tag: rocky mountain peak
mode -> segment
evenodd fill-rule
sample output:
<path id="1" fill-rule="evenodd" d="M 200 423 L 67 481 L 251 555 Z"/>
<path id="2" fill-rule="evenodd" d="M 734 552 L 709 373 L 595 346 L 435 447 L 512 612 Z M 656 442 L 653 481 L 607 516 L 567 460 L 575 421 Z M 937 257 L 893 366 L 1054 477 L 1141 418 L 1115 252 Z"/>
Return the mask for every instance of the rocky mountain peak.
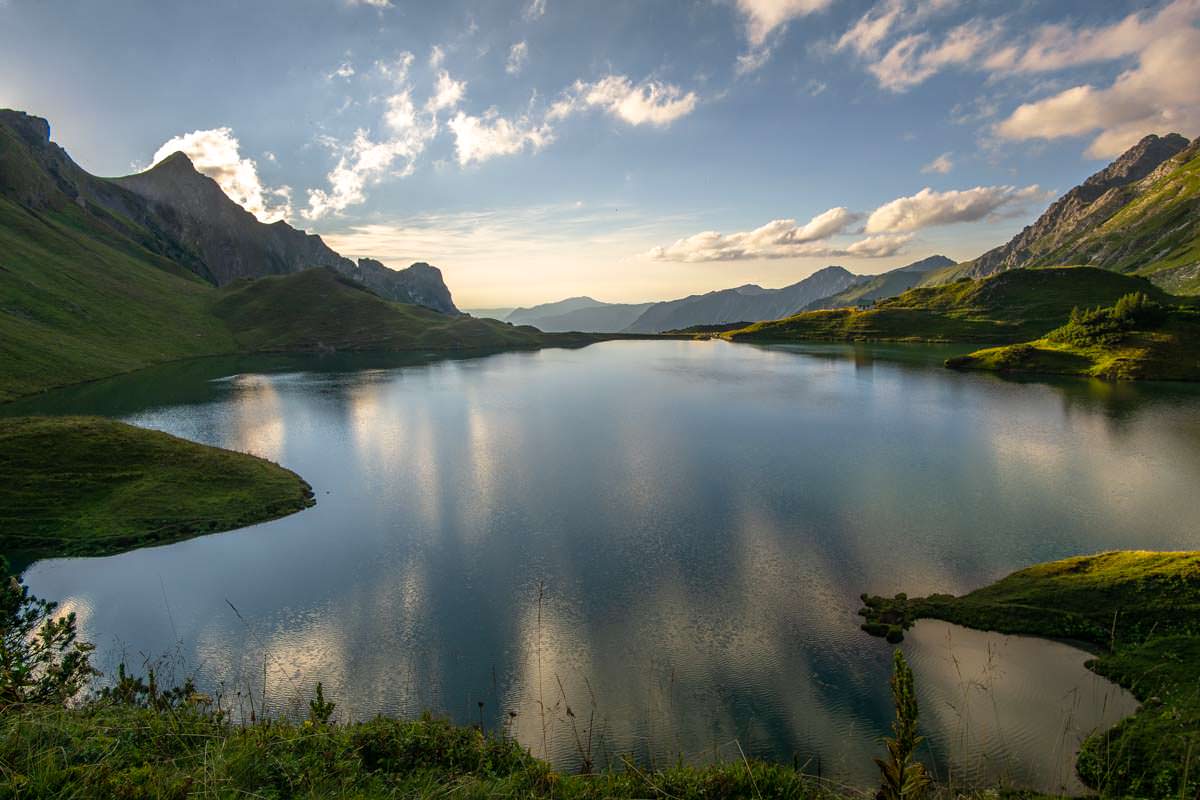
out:
<path id="1" fill-rule="evenodd" d="M 0 109 L 0 124 L 8 127 L 17 133 L 28 145 L 36 147 L 44 146 L 50 142 L 50 125 L 46 119 L 10 109 Z"/>
<path id="2" fill-rule="evenodd" d="M 1138 181 L 1149 174 L 1161 164 L 1189 146 L 1189 140 L 1177 133 L 1172 133 L 1162 137 L 1152 134 L 1145 137 L 1102 170 L 1091 176 L 1084 182 L 1083 186 L 1105 189 Z"/>

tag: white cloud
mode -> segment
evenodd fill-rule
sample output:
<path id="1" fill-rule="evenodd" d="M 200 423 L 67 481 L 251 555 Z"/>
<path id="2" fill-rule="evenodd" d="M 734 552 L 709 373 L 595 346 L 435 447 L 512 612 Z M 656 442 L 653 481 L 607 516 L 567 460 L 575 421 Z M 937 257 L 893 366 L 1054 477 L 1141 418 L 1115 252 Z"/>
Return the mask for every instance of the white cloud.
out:
<path id="1" fill-rule="evenodd" d="M 1030 43 L 1024 47 L 1010 46 L 999 51 L 988 60 L 988 68 L 1023 73 L 1055 71 L 1087 64 L 1109 61 L 1138 54 L 1161 38 L 1170 36 L 1182 28 L 1194 27 L 1200 14 L 1200 3 L 1195 0 L 1174 0 L 1152 16 L 1147 12 L 1131 14 L 1111 25 L 1088 28 L 1059 24 L 1044 25 L 1034 34 Z"/>
<path id="2" fill-rule="evenodd" d="M 921 168 L 921 173 L 931 173 L 944 174 L 948 173 L 953 169 L 954 165 L 952 158 L 952 153 L 948 152 L 940 155 Z"/>
<path id="3" fill-rule="evenodd" d="M 170 139 L 157 150 L 152 160 L 154 165 L 178 150 L 188 156 L 196 170 L 214 179 L 226 195 L 264 222 L 274 222 L 292 216 L 291 189 L 286 186 L 275 188 L 264 187 L 259 177 L 255 160 L 240 157 L 240 144 L 229 127 L 193 131 Z"/>
<path id="4" fill-rule="evenodd" d="M 793 19 L 823 10 L 832 4 L 832 0 L 737 0 L 737 8 L 743 16 L 746 29 L 746 36 L 751 45 L 756 48 L 762 45 L 770 34 Z"/>
<path id="5" fill-rule="evenodd" d="M 926 80 L 949 66 L 968 65 L 993 42 L 999 30 L 976 19 L 950 30 L 940 42 L 935 42 L 929 33 L 909 34 L 900 39 L 877 61 L 868 66 L 868 70 L 874 75 L 881 86 L 895 92 L 902 92 Z"/>
<path id="6" fill-rule="evenodd" d="M 1116 156 L 1148 133 L 1180 132 L 1193 137 L 1200 131 L 1200 32 L 1195 25 L 1200 16 L 1200 2 L 1177 0 L 1148 23 L 1135 15 L 1103 31 L 1079 33 L 1072 42 L 1076 58 L 1096 58 L 1103 54 L 1120 54 L 1137 45 L 1142 45 L 1136 66 L 1120 74 L 1109 86 L 1078 85 L 1041 100 L 1023 104 L 996 126 L 996 134 L 1009 140 L 1053 139 L 1097 133 L 1086 152 L 1096 158 Z M 1041 54 L 1029 64 L 1059 63 Z M 1158 21 L 1166 17 L 1173 23 L 1165 31 Z M 1144 43 L 1149 28 L 1157 31 L 1151 41 Z M 1021 68 L 1025 58 L 1014 62 L 1014 68 Z"/>
<path id="7" fill-rule="evenodd" d="M 378 8 L 390 8 L 392 5 L 390 0 L 346 0 L 346 3 L 351 6 L 359 5 L 363 5 Z"/>
<path id="8" fill-rule="evenodd" d="M 536 123 L 526 116 L 511 120 L 504 118 L 493 107 L 481 117 L 472 116 L 460 111 L 447 123 L 455 136 L 456 158 L 461 166 L 482 162 L 497 156 L 517 154 L 529 146 L 535 151 L 553 141 L 553 131 L 545 122 Z"/>
<path id="9" fill-rule="evenodd" d="M 531 20 L 541 18 L 546 12 L 547 0 L 530 0 L 530 1 L 524 12 L 524 18 Z"/>
<path id="10" fill-rule="evenodd" d="M 441 66 L 445 59 L 445 50 L 439 45 L 435 45 L 431 48 L 431 52 L 428 61 L 429 66 L 435 69 Z"/>
<path id="11" fill-rule="evenodd" d="M 927 187 L 913 195 L 895 199 L 877 208 L 868 218 L 865 228 L 867 234 L 887 234 L 909 232 L 940 225 L 978 221 L 1042 197 L 1042 192 L 1034 185 L 1021 189 L 1011 186 L 975 187 L 971 189 L 936 192 Z"/>
<path id="12" fill-rule="evenodd" d="M 411 52 L 403 51 L 393 61 L 376 61 L 375 66 L 378 72 L 384 77 L 397 83 L 403 83 L 407 78 L 410 69 L 415 60 L 415 56 Z"/>
<path id="13" fill-rule="evenodd" d="M 410 88 L 405 87 L 386 99 L 384 122 L 391 133 L 390 137 L 377 141 L 360 128 L 349 145 L 330 140 L 326 142 L 338 156 L 338 162 L 328 175 L 329 189 L 313 189 L 308 191 L 308 207 L 303 214 L 310 219 L 318 219 L 331 214 L 339 214 L 350 206 L 365 202 L 365 187 L 390 175 L 408 176 L 414 170 L 416 161 L 437 133 L 438 125 L 436 116 L 430 112 L 419 113 L 413 101 Z"/>
<path id="14" fill-rule="evenodd" d="M 445 69 L 438 71 L 434 92 L 427 104 L 427 108 L 432 111 L 436 111 L 453 108 L 458 105 L 465 93 L 466 83 L 453 80 Z"/>
<path id="15" fill-rule="evenodd" d="M 341 63 L 341 64 L 327 76 L 331 80 L 335 78 L 348 79 L 356 74 L 354 66 L 348 61 Z"/>
<path id="16" fill-rule="evenodd" d="M 512 45 L 510 49 L 505 68 L 506 72 L 511 75 L 515 75 L 519 74 L 528 58 L 528 47 L 526 41 L 521 41 Z"/>
<path id="17" fill-rule="evenodd" d="M 735 64 L 735 74 L 742 76 L 755 72 L 760 69 L 769 61 L 774 48 L 766 44 L 738 55 Z"/>
<path id="18" fill-rule="evenodd" d="M 621 75 L 610 75 L 592 83 L 577 81 L 570 92 L 552 106 L 546 117 L 551 120 L 562 119 L 583 108 L 599 108 L 629 124 L 636 126 L 646 124 L 665 126 L 692 112 L 698 103 L 698 96 L 693 92 L 685 92 L 677 86 L 649 80 L 634 84 L 628 77 Z"/>
<path id="19" fill-rule="evenodd" d="M 806 224 L 800 225 L 793 219 L 777 219 L 751 231 L 723 234 L 716 231 L 706 231 L 677 241 L 669 246 L 653 248 L 647 255 L 652 260 L 690 263 L 830 255 L 850 251 L 830 246 L 825 240 L 842 233 L 861 217 L 845 208 L 836 206 L 814 217 Z"/>
<path id="20" fill-rule="evenodd" d="M 884 258 L 893 256 L 901 252 L 914 238 L 912 234 L 887 234 L 883 235 L 872 235 L 851 244 L 845 248 L 845 254 L 855 256 L 867 258 Z"/>

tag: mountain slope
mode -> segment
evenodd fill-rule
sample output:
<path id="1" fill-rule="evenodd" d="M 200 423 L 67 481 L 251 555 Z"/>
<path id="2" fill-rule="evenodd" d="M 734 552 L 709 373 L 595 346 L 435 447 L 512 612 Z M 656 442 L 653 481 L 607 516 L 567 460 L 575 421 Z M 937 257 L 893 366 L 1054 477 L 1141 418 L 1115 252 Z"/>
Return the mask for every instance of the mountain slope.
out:
<path id="1" fill-rule="evenodd" d="M 227 324 L 241 351 L 347 351 L 468 350 L 539 347 L 550 343 L 573 344 L 569 337 L 551 337 L 526 327 L 517 327 L 493 320 L 442 314 L 420 306 L 389 302 L 329 268 L 316 268 L 304 272 L 237 283 L 217 291 L 212 308 L 214 315 Z M 296 315 L 295 308 L 306 308 L 306 314 Z M 592 340 L 581 337 L 580 343 Z"/>
<path id="2" fill-rule="evenodd" d="M 502 320 L 517 325 L 536 325 L 540 320 L 561 315 L 585 308 L 601 307 L 607 304 L 587 296 L 580 296 L 553 302 L 540 304 L 530 307 L 520 307 L 513 310 Z"/>
<path id="3" fill-rule="evenodd" d="M 877 300 L 893 297 L 917 285 L 932 271 L 953 266 L 955 262 L 943 255 L 934 255 L 911 264 L 894 269 L 876 276 L 868 276 L 862 281 L 834 295 L 817 300 L 802 309 L 806 311 L 853 306 L 868 305 Z"/>
<path id="4" fill-rule="evenodd" d="M 981 277 L 1012 269 L 1045 266 L 1083 265 L 1148 276 L 1161 286 L 1177 293 L 1200 293 L 1200 140 L 1192 143 L 1175 133 L 1164 137 L 1147 136 L 1119 158 L 1056 201 L 1038 220 L 1004 245 L 987 252 L 975 260 L 932 274 L 927 283 L 947 282 L 963 277 Z"/>
<path id="5" fill-rule="evenodd" d="M 1082 267 L 1053 269 L 1017 269 L 976 281 L 966 280 L 940 286 L 915 288 L 863 311 L 847 308 L 807 312 L 782 320 L 762 322 L 724 335 L 735 341 L 780 342 L 810 340 L 867 341 L 959 341 L 998 344 L 1034 340 L 1067 322 L 1073 309 L 1112 305 L 1124 295 L 1141 291 L 1153 300 L 1166 304 L 1176 300 L 1145 279 L 1093 268 Z"/>
<path id="6" fill-rule="evenodd" d="M 699 325 L 716 325 L 733 322 L 777 319 L 794 313 L 814 301 L 841 292 L 860 279 L 840 266 L 830 266 L 817 271 L 798 283 L 778 289 L 764 289 L 753 284 L 654 304 L 625 330 L 631 333 L 657 333 L 670 330 L 680 330 Z"/>
<path id="7" fill-rule="evenodd" d="M 164 198 L 156 204 L 123 185 L 87 174 L 50 140 L 46 121 L 13 112 L 0 112 L 0 402 L 61 385 L 101 378 L 166 361 L 260 349 L 285 350 L 375 349 L 394 350 L 490 349 L 583 344 L 596 337 L 545 335 L 533 330 L 436 311 L 434 307 L 454 309 L 438 269 L 422 264 L 398 273 L 376 263 L 377 270 L 358 271 L 364 261 L 252 280 L 246 278 L 216 289 L 207 261 L 220 241 L 237 250 L 263 232 L 282 232 L 282 241 L 325 247 L 318 239 L 286 227 L 262 225 L 239 208 L 230 218 L 254 233 L 245 240 L 222 239 L 204 224 L 195 238 L 174 238 L 173 232 L 193 230 L 180 218 L 192 200 Z M 353 275 L 386 272 L 419 305 L 390 302 L 343 274 L 348 264 Z M 183 191 L 220 189 L 208 179 L 189 173 Z M 205 197 L 220 210 L 233 203 Z M 167 169 L 191 170 L 177 159 Z"/>
<path id="8" fill-rule="evenodd" d="M 367 258 L 356 263 L 329 249 L 319 237 L 296 229 L 282 221 L 267 226 L 225 195 L 214 180 L 197 172 L 184 153 L 175 153 L 143 173 L 112 179 L 94 177 L 74 163 L 65 150 L 51 140 L 47 120 L 0 108 L 0 192 L 24 207 L 39 210 L 60 210 L 72 203 L 88 214 L 95 223 L 164 257 L 218 286 L 239 278 L 294 272 L 317 266 L 331 266 L 388 299 L 426 305 L 446 313 L 458 313 L 437 269 L 421 264 L 398 272 Z"/>
<path id="9" fill-rule="evenodd" d="M 639 318 L 654 303 L 626 304 L 605 303 L 582 308 L 555 315 L 539 317 L 527 323 L 545 332 L 559 332 L 582 331 L 597 333 L 616 333 L 623 332 Z"/>

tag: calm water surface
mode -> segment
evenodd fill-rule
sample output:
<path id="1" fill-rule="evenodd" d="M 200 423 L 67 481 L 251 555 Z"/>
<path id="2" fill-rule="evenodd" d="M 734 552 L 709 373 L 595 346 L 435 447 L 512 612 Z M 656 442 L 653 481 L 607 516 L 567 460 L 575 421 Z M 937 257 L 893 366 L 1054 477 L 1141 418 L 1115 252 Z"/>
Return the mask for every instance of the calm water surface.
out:
<path id="1" fill-rule="evenodd" d="M 447 361 L 280 360 L 194 362 L 51 394 L 5 411 L 92 412 L 277 460 L 311 481 L 317 506 L 273 523 L 113 557 L 40 561 L 26 573 L 31 589 L 76 611 L 104 669 L 162 655 L 237 706 L 237 692 L 265 693 L 272 710 L 288 712 L 322 679 L 342 718 L 437 711 L 467 723 L 482 719 L 565 766 L 578 761 L 577 733 L 600 763 L 629 751 L 649 760 L 738 758 L 738 749 L 867 785 L 892 713 L 887 683 L 891 647 L 858 631 L 859 592 L 964 592 L 1033 562 L 1113 548 L 1200 549 L 1200 393 L 1184 387 L 1015 382 L 939 369 L 943 351 L 927 348 L 876 350 L 835 346 L 771 349 L 717 342 L 614 342 L 590 347 Z M 1071 756 L 1082 735 L 1131 711 L 1132 699 L 1082 668 L 1087 655 L 1063 644 L 976 632 L 925 621 L 905 641 L 917 674 L 931 759 L 942 779 L 1075 788 Z"/>

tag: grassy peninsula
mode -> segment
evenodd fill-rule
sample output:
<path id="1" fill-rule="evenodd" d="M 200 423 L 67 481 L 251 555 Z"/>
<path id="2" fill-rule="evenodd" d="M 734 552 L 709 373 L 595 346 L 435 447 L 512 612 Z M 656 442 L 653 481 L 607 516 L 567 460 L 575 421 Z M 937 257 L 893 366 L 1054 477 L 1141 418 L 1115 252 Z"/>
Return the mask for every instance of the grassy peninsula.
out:
<path id="1" fill-rule="evenodd" d="M 1144 704 L 1137 714 L 1085 741 L 1076 765 L 1081 778 L 1105 797 L 1195 797 L 1200 790 L 1200 552 L 1167 553 L 1131 551 L 1072 558 L 1031 567 L 961 597 L 934 595 L 923 598 L 863 596 L 864 631 L 896 641 L 903 638 L 903 631 L 922 618 L 938 619 L 978 629 L 1066 639 L 1082 643 L 1098 654 L 1087 666 L 1130 690 Z"/>
<path id="2" fill-rule="evenodd" d="M 261 458 L 190 442 L 173 436 L 106 419 L 88 417 L 6 418 L 0 428 L 0 552 L 14 560 L 59 556 L 104 555 L 241 527 L 289 514 L 314 504 L 311 488 L 299 475 Z"/>
<path id="3" fill-rule="evenodd" d="M 1139 292 L 1122 297 L 1114 306 L 1087 310 L 1075 309 L 1066 324 L 1031 342 L 984 349 L 948 360 L 947 366 L 958 369 L 1078 375 L 1114 380 L 1152 379 L 1157 380 L 1200 380 L 1200 311 L 1192 307 L 1164 307 Z"/>

